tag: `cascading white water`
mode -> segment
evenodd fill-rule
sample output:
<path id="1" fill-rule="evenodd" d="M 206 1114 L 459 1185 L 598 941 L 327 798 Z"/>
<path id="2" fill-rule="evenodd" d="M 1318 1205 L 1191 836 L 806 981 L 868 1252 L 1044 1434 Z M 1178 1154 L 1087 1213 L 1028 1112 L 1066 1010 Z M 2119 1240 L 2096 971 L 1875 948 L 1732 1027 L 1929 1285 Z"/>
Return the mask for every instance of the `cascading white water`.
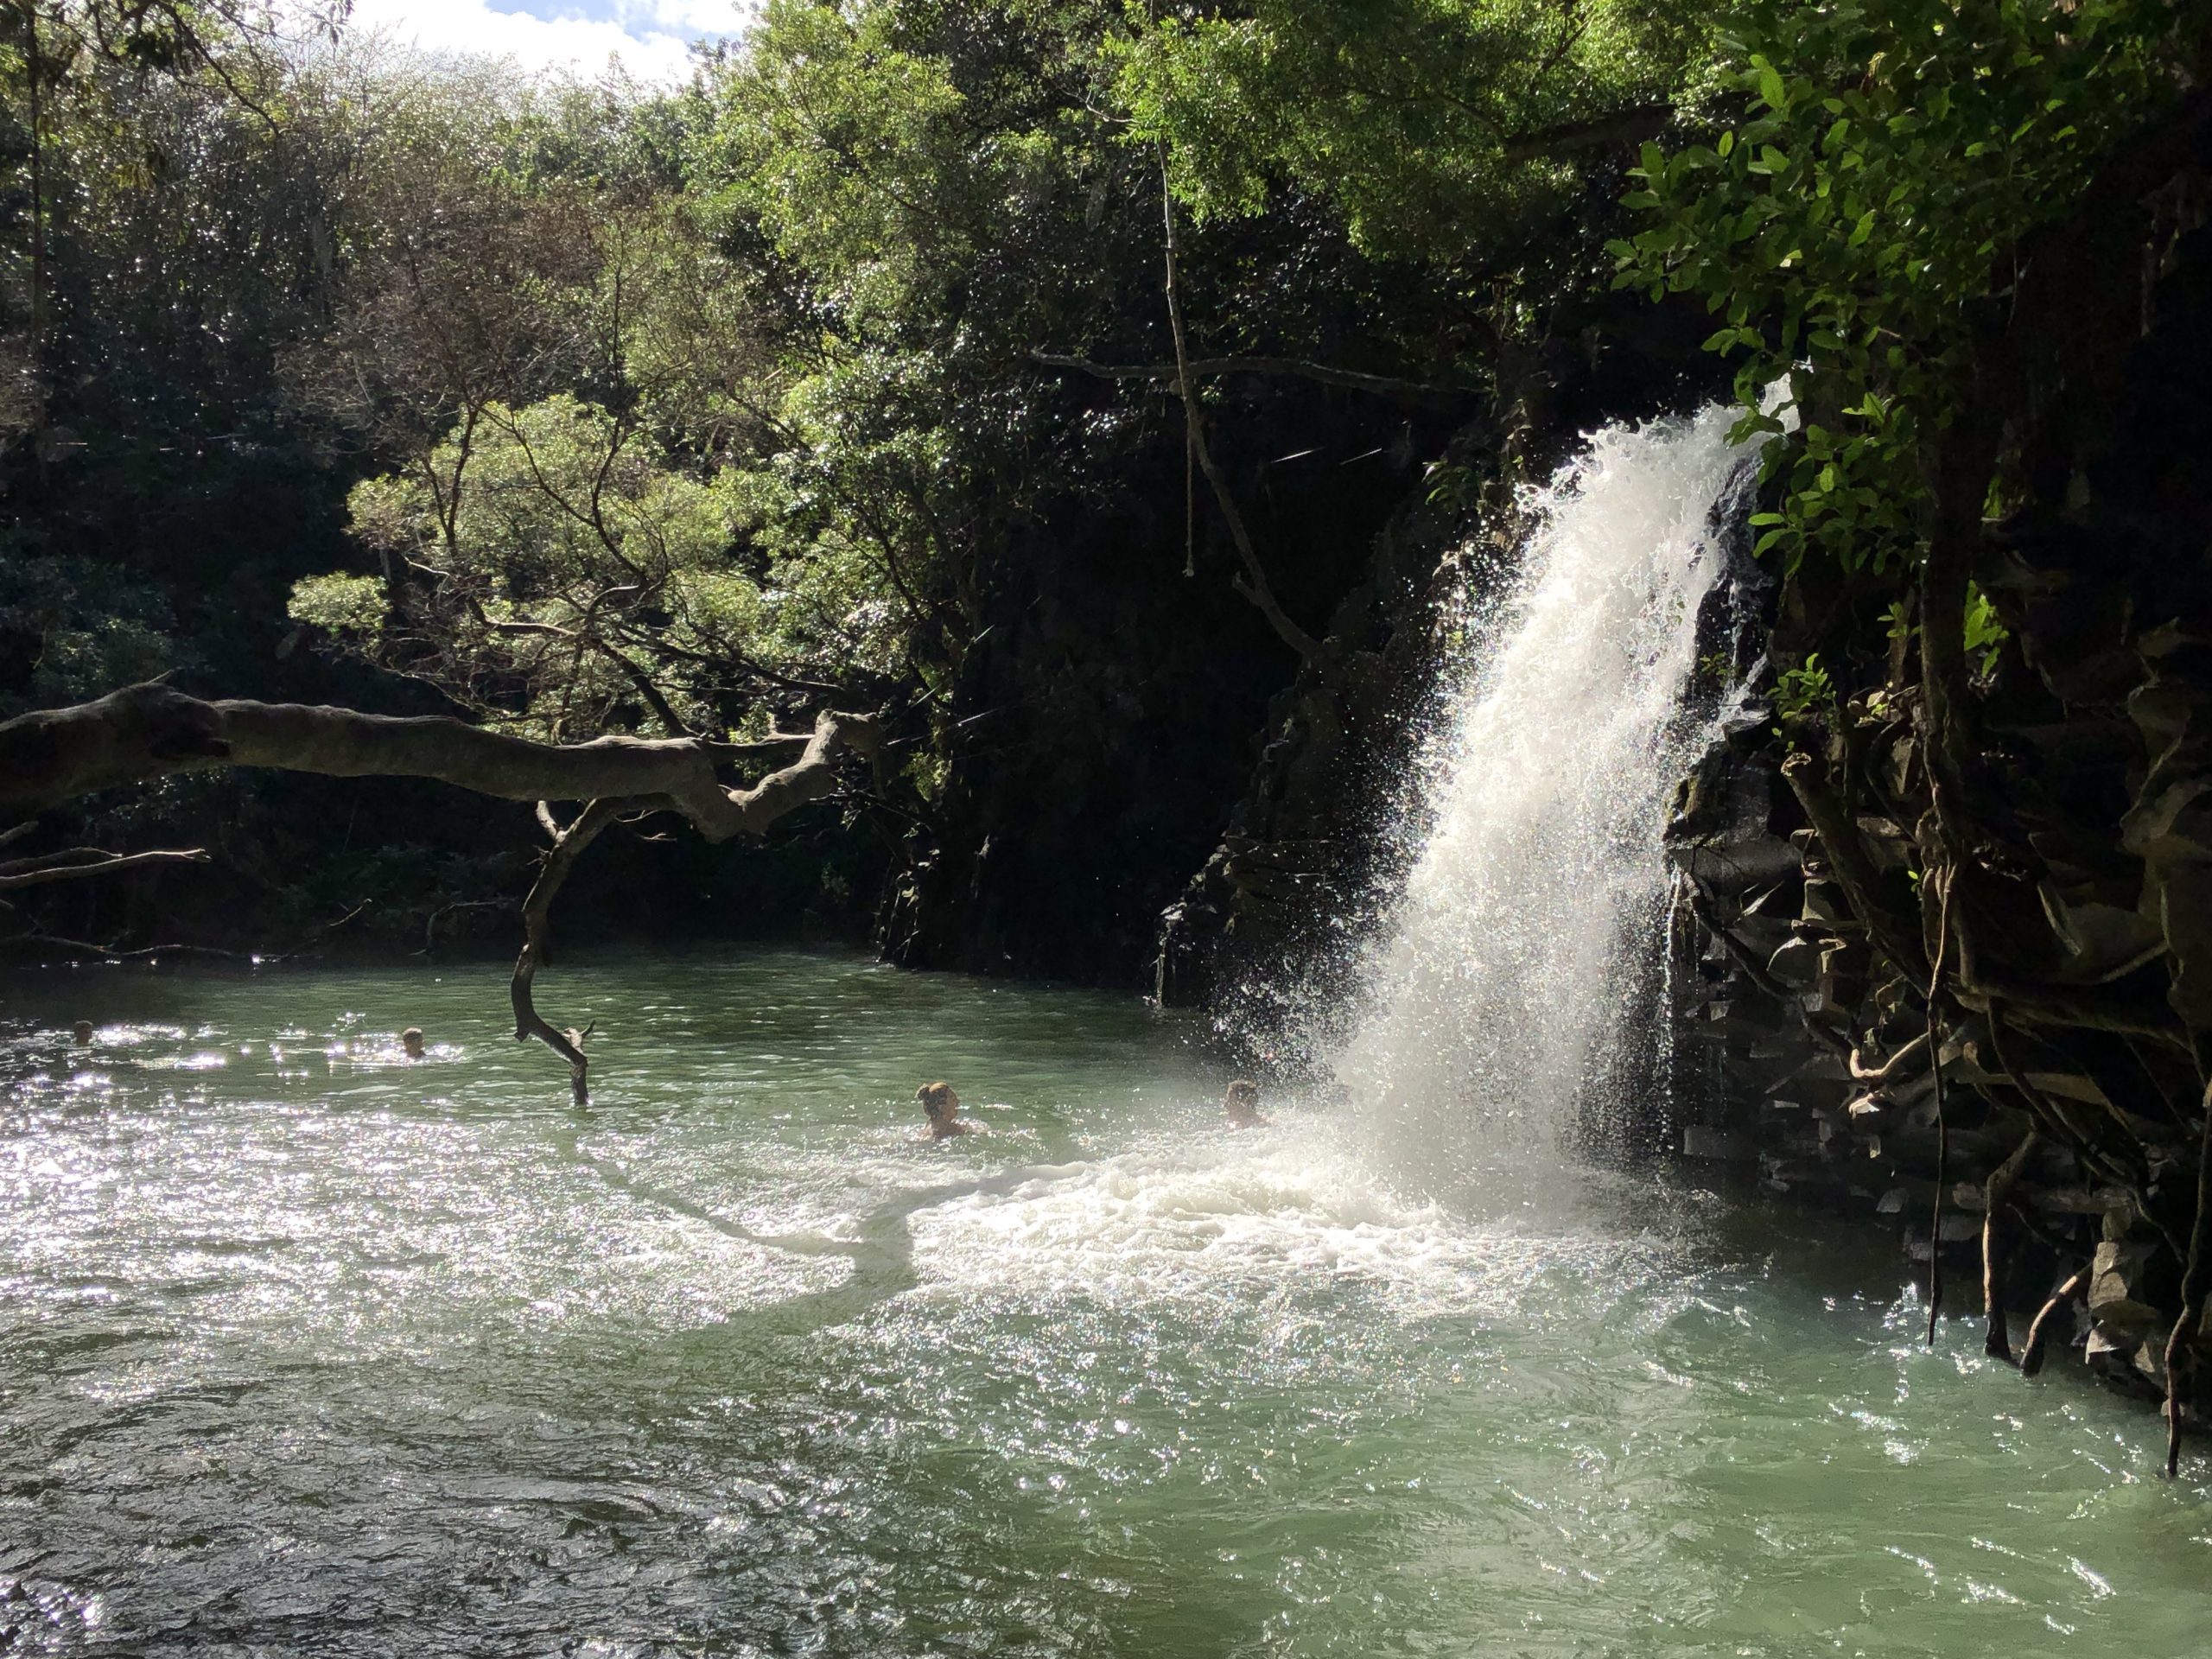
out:
<path id="1" fill-rule="evenodd" d="M 1535 526 L 1515 570 L 1494 594 L 1471 601 L 1467 645 L 1440 702 L 1406 833 L 1425 837 L 1396 912 L 1368 968 L 1364 1010 L 1334 1065 L 1360 1113 L 1373 1154 L 1431 1188 L 1478 1184 L 1495 1203 L 1534 1204 L 1561 1129 L 1597 1104 L 1623 1046 L 1621 1023 L 1656 956 L 1667 887 L 1660 841 L 1668 793 L 1705 734 L 1683 702 L 1695 665 L 1698 610 L 1721 572 L 1720 541 L 1750 452 L 1727 442 L 1734 412 L 1713 406 L 1688 419 L 1605 429 L 1524 505 Z"/>

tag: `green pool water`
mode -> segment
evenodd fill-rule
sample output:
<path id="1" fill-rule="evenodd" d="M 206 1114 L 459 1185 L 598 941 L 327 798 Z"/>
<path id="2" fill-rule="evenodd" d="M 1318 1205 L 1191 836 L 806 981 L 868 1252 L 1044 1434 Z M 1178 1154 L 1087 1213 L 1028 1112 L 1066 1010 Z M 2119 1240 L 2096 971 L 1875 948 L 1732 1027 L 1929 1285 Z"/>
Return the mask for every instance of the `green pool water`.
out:
<path id="1" fill-rule="evenodd" d="M 597 1022 L 594 1106 L 572 1112 L 558 1064 L 508 1036 L 499 968 L 186 974 L 65 969 L 0 983 L 0 1653 L 268 1654 L 1940 1655 L 2212 1651 L 2212 1499 L 2201 1456 L 2161 1483 L 2156 1421 L 2059 1365 L 2032 1384 L 1984 1360 L 1963 1325 L 1932 1355 L 1885 1243 L 1616 1172 L 1506 1193 L 1408 1173 L 1455 1166 L 1452 1145 L 1389 1146 L 1347 1108 L 1281 1096 L 1272 1130 L 1230 1135 L 1217 1126 L 1222 1075 L 1185 1028 L 1111 995 L 896 973 L 843 953 L 781 952 L 563 960 L 540 985 L 550 1014 Z M 913 1088 L 949 1077 L 989 1133 L 925 1145 Z M 427 1030 L 431 1058 L 405 1064 L 395 1033 Z"/>

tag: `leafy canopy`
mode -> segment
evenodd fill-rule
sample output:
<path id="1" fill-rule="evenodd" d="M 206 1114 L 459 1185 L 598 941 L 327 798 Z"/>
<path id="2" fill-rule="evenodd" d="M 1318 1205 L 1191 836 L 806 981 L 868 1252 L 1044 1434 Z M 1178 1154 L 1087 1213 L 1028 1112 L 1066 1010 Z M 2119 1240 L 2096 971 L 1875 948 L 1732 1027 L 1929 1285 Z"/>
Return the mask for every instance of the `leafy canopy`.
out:
<path id="1" fill-rule="evenodd" d="M 2023 245 L 2076 202 L 2112 147 L 2173 104 L 2206 8 L 2158 0 L 2084 0 L 2067 7 L 2005 0 L 1840 0 L 1817 4 L 1754 0 L 1722 45 L 1726 83 L 1742 96 L 1745 116 L 1706 143 L 1668 153 L 1649 143 L 1629 205 L 1647 215 L 1644 227 L 1613 245 L 1620 285 L 1700 296 L 1720 324 L 1706 346 L 1737 358 L 1742 434 L 1775 433 L 1764 465 L 1782 486 L 1775 510 L 1758 516 L 1760 550 L 1774 550 L 1793 571 L 1808 555 L 1878 572 L 1910 565 L 1928 535 L 1928 441 L 1959 416 L 1982 351 L 2019 283 Z M 1787 397 L 1763 408 L 1767 388 L 1787 377 Z"/>
<path id="2" fill-rule="evenodd" d="M 1586 145 L 1599 148 L 1628 120 L 1656 131 L 1700 57 L 1706 10 L 1675 0 L 1263 0 L 1249 7 L 1192 7 L 1145 23 L 1134 6 L 1132 33 L 1113 47 L 1136 138 L 1168 143 L 1176 193 L 1199 215 L 1259 213 L 1283 179 L 1335 204 L 1364 248 L 1457 264 L 1500 243 L 1500 223 L 1560 210 L 1578 187 Z"/>

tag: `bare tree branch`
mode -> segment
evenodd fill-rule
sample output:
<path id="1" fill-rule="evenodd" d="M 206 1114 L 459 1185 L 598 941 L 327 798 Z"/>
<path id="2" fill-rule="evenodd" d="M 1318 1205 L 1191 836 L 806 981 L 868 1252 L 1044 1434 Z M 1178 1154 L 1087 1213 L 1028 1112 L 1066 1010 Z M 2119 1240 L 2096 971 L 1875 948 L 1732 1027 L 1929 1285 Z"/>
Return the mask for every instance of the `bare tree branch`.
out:
<path id="1" fill-rule="evenodd" d="M 1165 231 L 1165 290 L 1178 366 L 1175 382 L 1185 409 L 1188 440 L 1215 496 L 1245 570 L 1234 582 L 1237 591 L 1260 610 L 1277 634 L 1329 684 L 1337 682 L 1336 663 L 1328 650 L 1288 616 L 1278 602 L 1233 495 L 1211 453 L 1191 369 L 1179 285 L 1179 242 L 1173 197 L 1167 176 L 1165 145 L 1160 155 Z"/>
<path id="2" fill-rule="evenodd" d="M 517 1040 L 540 1039 L 570 1065 L 573 1101 L 579 1106 L 588 1104 L 588 1062 L 582 1046 L 588 1030 L 556 1028 L 536 1011 L 532 993 L 533 980 L 550 944 L 550 913 L 553 900 L 582 855 L 602 830 L 630 806 L 618 800 L 594 800 L 556 840 L 523 906 L 524 940 L 512 971 L 511 991 Z"/>
<path id="3" fill-rule="evenodd" d="M 93 848 L 80 848 L 37 857 L 0 863 L 0 891 L 111 873 L 122 869 L 168 862 L 207 863 L 209 855 L 202 849 L 150 850 L 131 854 L 117 854 Z"/>
<path id="4" fill-rule="evenodd" d="M 558 1029 L 535 1010 L 532 985 L 550 943 L 550 906 L 580 856 L 608 824 L 634 814 L 673 810 L 712 840 L 762 833 L 782 815 L 838 791 L 836 760 L 845 749 L 873 754 L 880 738 L 880 716 L 823 711 L 810 734 L 777 734 L 756 744 L 611 737 L 567 746 L 535 743 L 443 718 L 395 718 L 334 708 L 196 699 L 159 683 L 130 687 L 92 702 L 0 722 L 0 806 L 35 810 L 120 783 L 229 766 L 257 766 L 335 776 L 410 776 L 440 779 L 484 795 L 532 802 L 552 844 L 523 908 L 524 938 L 510 985 L 518 1040 L 539 1039 L 569 1063 L 575 1103 L 588 1102 L 585 1031 Z M 116 855 L 84 849 L 0 867 L 0 887 L 166 859 L 205 857 L 200 852 Z M 727 788 L 715 776 L 717 764 L 801 741 L 799 756 L 747 788 Z M 563 799 L 586 802 L 583 810 L 563 828 L 548 804 Z"/>
<path id="5" fill-rule="evenodd" d="M 393 717 L 328 707 L 196 699 L 162 684 L 125 688 L 90 703 L 23 715 L 0 724 L 0 807 L 37 811 L 70 798 L 129 782 L 227 766 L 262 766 L 334 776 L 409 776 L 438 779 L 483 795 L 520 801 L 629 799 L 677 811 L 712 841 L 761 833 L 782 814 L 835 789 L 835 757 L 844 749 L 872 753 L 881 727 L 874 715 L 821 713 L 798 760 L 747 790 L 725 787 L 714 768 L 743 750 L 703 740 L 607 737 L 572 745 L 540 744 L 442 717 Z"/>
<path id="6" fill-rule="evenodd" d="M 1302 359 L 1263 356 L 1240 356 L 1193 359 L 1186 365 L 1109 365 L 1077 356 L 1036 352 L 1031 359 L 1043 365 L 1067 369 L 1109 380 L 1147 380 L 1170 385 L 1185 375 L 1202 378 L 1240 372 L 1301 378 L 1382 395 L 1458 399 L 1479 395 L 1471 389 L 1417 382 L 1338 368 Z"/>

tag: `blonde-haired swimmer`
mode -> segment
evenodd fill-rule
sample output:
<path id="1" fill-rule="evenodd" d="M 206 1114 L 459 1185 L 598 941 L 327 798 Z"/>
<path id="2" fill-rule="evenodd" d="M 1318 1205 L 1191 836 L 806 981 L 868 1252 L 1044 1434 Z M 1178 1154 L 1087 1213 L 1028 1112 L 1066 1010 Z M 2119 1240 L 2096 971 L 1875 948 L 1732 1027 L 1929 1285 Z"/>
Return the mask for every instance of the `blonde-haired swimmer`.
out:
<path id="1" fill-rule="evenodd" d="M 1257 1084 L 1249 1079 L 1236 1079 L 1229 1084 L 1224 1100 L 1224 1113 L 1228 1126 L 1231 1130 L 1271 1126 L 1273 1121 L 1262 1116 L 1258 1109 L 1260 1098 Z"/>
<path id="2" fill-rule="evenodd" d="M 408 1027 L 400 1033 L 404 1054 L 411 1060 L 419 1060 L 426 1057 L 424 1033 L 418 1027 Z"/>
<path id="3" fill-rule="evenodd" d="M 937 1081 L 918 1089 L 916 1098 L 921 1103 L 927 1120 L 926 1138 L 933 1141 L 973 1132 L 976 1126 L 957 1117 L 960 1103 L 958 1096 L 947 1082 Z"/>

